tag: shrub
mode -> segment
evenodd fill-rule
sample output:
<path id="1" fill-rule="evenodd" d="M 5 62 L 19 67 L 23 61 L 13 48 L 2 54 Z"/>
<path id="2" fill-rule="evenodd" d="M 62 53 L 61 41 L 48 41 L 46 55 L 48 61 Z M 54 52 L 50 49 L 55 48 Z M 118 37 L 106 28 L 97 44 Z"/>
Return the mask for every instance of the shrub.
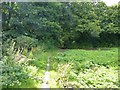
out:
<path id="1" fill-rule="evenodd" d="M 22 36 L 24 35 L 17 37 L 16 40 L 16 47 L 19 48 L 24 48 L 31 49 L 32 47 L 36 47 L 38 44 L 38 40 L 27 36 Z"/>
<path id="2" fill-rule="evenodd" d="M 118 76 L 117 78 L 118 75 L 117 70 L 112 70 L 114 69 L 110 68 L 109 69 L 103 66 L 95 65 L 95 67 L 90 69 L 86 69 L 84 72 L 80 72 L 78 76 L 77 76 L 79 83 L 78 81 L 79 85 L 78 87 L 83 88 L 118 88 Z"/>
<path id="3" fill-rule="evenodd" d="M 38 52 L 41 52 L 39 51 L 44 52 L 49 51 L 53 51 L 57 49 L 57 44 L 53 41 L 55 40 L 49 39 L 45 39 L 47 40 L 41 40 L 40 39 L 39 44 L 35 49 L 37 49 Z"/>
<path id="4" fill-rule="evenodd" d="M 21 52 L 20 54 L 20 50 L 16 52 L 15 53 L 14 48 L 15 42 L 12 46 L 11 44 L 9 48 L 7 48 L 6 52 L 7 50 L 7 55 L 4 55 L 1 61 L 0 62 L 2 64 L 0 64 L 2 67 L 2 87 L 5 88 L 17 87 L 21 86 L 24 81 L 28 81 L 33 79 L 30 79 L 35 76 L 29 76 L 28 68 L 27 67 L 29 63 L 27 62 L 32 59 L 27 58 L 24 54 L 23 56 Z"/>
<path id="5" fill-rule="evenodd" d="M 72 63 L 67 63 L 69 64 L 58 64 L 58 77 L 57 82 L 59 87 L 63 87 L 66 88 L 70 86 L 68 84 L 69 80 L 70 72 L 72 67 Z"/>

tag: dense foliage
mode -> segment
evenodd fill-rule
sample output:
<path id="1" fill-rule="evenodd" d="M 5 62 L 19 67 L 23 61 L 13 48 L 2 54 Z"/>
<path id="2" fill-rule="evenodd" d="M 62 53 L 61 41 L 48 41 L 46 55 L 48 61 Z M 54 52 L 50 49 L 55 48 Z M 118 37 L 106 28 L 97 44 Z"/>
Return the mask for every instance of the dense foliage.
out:
<path id="1" fill-rule="evenodd" d="M 118 24 L 119 21 L 118 16 L 119 18 L 118 12 L 119 4 L 112 6 L 108 6 L 103 2 L 96 3 L 90 2 L 46 2 L 31 2 L 27 3 L 17 2 L 4 2 L 1 9 L 2 11 L 2 23 L 3 29 L 2 33 L 3 38 L 2 43 L 3 41 L 2 50 L 3 57 L 0 62 L 0 66 L 2 66 L 2 83 L 3 88 L 14 88 L 18 87 L 23 88 L 41 88 L 44 81 L 43 76 L 46 69 L 47 61 L 49 55 L 50 57 L 50 74 L 51 74 L 49 83 L 51 87 L 55 87 L 65 88 L 69 87 L 92 88 L 118 88 L 118 81 L 117 74 L 118 66 L 117 68 L 118 58 L 118 52 L 116 48 L 102 48 L 105 47 L 110 47 L 117 46 L 120 38 L 120 32 Z M 61 52 L 58 50 L 62 50 Z"/>
<path id="2" fill-rule="evenodd" d="M 38 69 L 33 65 L 29 64 L 33 61 L 33 59 L 29 57 L 31 57 L 30 54 L 32 53 L 29 53 L 29 55 L 26 55 L 24 51 L 18 50 L 16 51 L 14 47 L 15 47 L 15 43 L 10 43 L 8 48 L 7 49 L 7 55 L 4 55 L 1 61 L 0 60 L 0 65 L 2 68 L 2 78 L 1 85 L 2 83 L 2 88 L 16 88 L 20 87 L 23 88 L 21 87 L 25 88 L 32 87 L 30 88 L 36 87 L 36 83 L 42 82 L 43 81 L 39 78 L 41 78 L 38 73 Z M 30 85 L 32 86 L 29 86 Z"/>
<path id="3" fill-rule="evenodd" d="M 47 40 L 51 40 L 57 47 L 64 48 L 84 48 L 84 46 L 88 47 L 107 46 L 117 46 L 118 44 L 118 39 L 120 35 L 119 36 L 120 33 L 118 25 L 119 20 L 118 17 L 118 5 L 113 6 L 109 7 L 104 3 L 100 2 L 96 4 L 91 2 L 80 2 L 82 3 L 74 2 L 63 2 L 65 3 L 59 2 L 55 3 L 49 2 L 43 2 L 38 3 L 34 2 L 26 3 L 11 3 L 7 2 L 2 4 L 3 20 L 3 36 L 5 40 L 8 38 L 15 39 L 18 37 L 24 37 L 22 36 L 29 37 L 35 39 L 36 39 L 41 42 L 43 42 Z"/>
<path id="4" fill-rule="evenodd" d="M 52 69 L 54 69 L 57 74 L 53 73 L 51 74 L 55 76 L 53 77 L 51 76 L 52 78 L 56 80 L 57 84 L 54 87 L 58 86 L 60 88 L 96 88 L 118 88 L 119 85 L 118 80 L 118 59 L 117 48 L 111 48 L 113 49 L 104 50 L 106 49 L 92 50 L 83 50 L 77 49 L 79 50 L 74 49 L 66 50 L 63 52 L 59 52 L 52 58 L 54 58 L 52 62 Z"/>

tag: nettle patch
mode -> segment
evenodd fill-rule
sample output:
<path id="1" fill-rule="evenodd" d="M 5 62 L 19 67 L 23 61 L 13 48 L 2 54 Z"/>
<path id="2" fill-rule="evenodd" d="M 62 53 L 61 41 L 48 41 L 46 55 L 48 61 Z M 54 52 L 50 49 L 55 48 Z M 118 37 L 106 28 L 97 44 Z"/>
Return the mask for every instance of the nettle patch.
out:
<path id="1" fill-rule="evenodd" d="M 107 68 L 103 66 L 95 65 L 94 67 L 90 69 L 86 69 L 82 72 L 79 72 L 78 76 L 76 77 L 78 80 L 78 87 L 83 88 L 118 88 L 118 71 L 111 68 Z"/>
<path id="2" fill-rule="evenodd" d="M 92 68 L 81 70 L 83 71 L 79 71 L 79 73 L 76 73 L 76 69 L 73 66 L 73 64 L 61 64 L 59 65 L 58 66 L 58 73 L 57 71 L 58 75 L 57 80 L 58 85 L 60 85 L 60 87 L 65 87 L 63 88 L 67 87 L 80 88 L 118 88 L 118 71 L 113 69 L 114 68 L 106 68 L 105 66 L 101 66 L 96 64 L 91 67 Z"/>
<path id="3" fill-rule="evenodd" d="M 64 52 L 59 52 L 54 58 L 56 61 L 54 64 L 58 63 L 58 66 L 56 65 L 54 66 L 58 67 L 56 70 L 58 76 L 56 77 L 59 78 L 55 81 L 57 82 L 59 87 L 64 87 L 83 88 L 117 88 L 119 87 L 118 80 L 118 67 L 116 66 L 117 58 L 116 50 L 115 48 L 115 52 L 114 49 L 110 51 L 101 51 L 97 50 L 95 51 L 77 50 L 67 50 Z M 112 56 L 112 58 L 109 57 Z M 70 64 L 71 63 L 73 64 Z"/>

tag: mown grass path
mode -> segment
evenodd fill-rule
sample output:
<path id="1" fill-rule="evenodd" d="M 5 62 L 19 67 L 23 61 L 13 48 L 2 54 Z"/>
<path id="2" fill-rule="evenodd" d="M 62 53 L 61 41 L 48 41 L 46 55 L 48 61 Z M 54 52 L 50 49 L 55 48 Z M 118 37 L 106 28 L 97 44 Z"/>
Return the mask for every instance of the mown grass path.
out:
<path id="1" fill-rule="evenodd" d="M 49 88 L 49 83 L 48 80 L 49 82 L 50 72 L 49 73 L 50 66 L 50 57 L 48 55 L 47 65 L 46 66 L 46 70 L 43 81 L 42 88 Z"/>

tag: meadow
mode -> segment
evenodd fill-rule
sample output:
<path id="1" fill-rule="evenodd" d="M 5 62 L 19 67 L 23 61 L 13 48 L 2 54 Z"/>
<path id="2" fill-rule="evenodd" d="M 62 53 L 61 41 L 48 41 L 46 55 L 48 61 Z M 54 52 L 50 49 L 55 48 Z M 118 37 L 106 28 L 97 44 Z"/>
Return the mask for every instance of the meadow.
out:
<path id="1" fill-rule="evenodd" d="M 1 64 L 3 68 L 3 80 L 3 88 L 41 88 L 45 87 L 54 88 L 118 88 L 119 86 L 118 69 L 119 71 L 118 58 L 118 49 L 117 47 L 107 48 L 98 48 L 76 49 L 61 49 L 57 48 L 49 47 L 49 49 L 44 47 L 39 46 L 29 51 L 25 48 L 20 54 L 21 50 L 19 50 L 15 52 L 14 45 L 9 48 L 7 52 L 7 56 L 4 56 L 3 61 L 1 61 Z M 49 59 L 49 66 L 48 64 L 48 58 Z M 48 65 L 49 69 L 47 71 Z M 46 73 L 48 74 L 46 77 Z"/>
<path id="2" fill-rule="evenodd" d="M 42 75 L 44 71 L 45 73 L 47 61 L 48 56 L 50 56 L 50 77 L 49 82 L 50 88 L 118 88 L 118 52 L 118 48 L 99 48 L 94 50 L 76 49 L 63 49 L 51 51 L 47 51 L 40 53 L 35 53 L 36 57 L 35 61 L 33 62 L 36 67 L 37 67 L 39 72 L 41 72 Z"/>

